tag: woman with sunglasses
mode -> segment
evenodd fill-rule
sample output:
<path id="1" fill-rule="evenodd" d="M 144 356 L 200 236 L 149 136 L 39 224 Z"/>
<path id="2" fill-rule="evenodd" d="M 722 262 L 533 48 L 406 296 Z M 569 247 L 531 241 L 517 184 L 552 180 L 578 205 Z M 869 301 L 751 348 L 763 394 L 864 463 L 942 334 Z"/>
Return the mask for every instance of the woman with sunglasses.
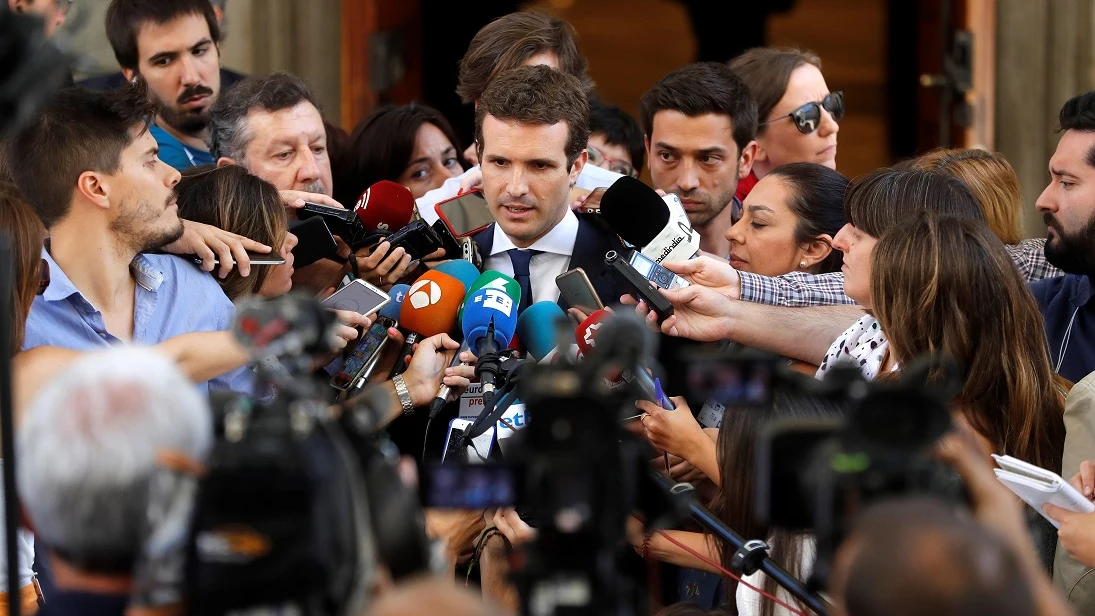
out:
<path id="1" fill-rule="evenodd" d="M 757 102 L 758 107 L 757 150 L 751 174 L 741 179 L 736 197 L 742 202 L 754 185 L 775 168 L 793 162 L 819 163 L 835 170 L 836 164 L 838 123 L 844 116 L 843 92 L 830 92 L 821 71 L 821 61 L 815 54 L 799 50 L 763 47 L 750 49 L 730 62 L 730 66 L 746 83 Z"/>

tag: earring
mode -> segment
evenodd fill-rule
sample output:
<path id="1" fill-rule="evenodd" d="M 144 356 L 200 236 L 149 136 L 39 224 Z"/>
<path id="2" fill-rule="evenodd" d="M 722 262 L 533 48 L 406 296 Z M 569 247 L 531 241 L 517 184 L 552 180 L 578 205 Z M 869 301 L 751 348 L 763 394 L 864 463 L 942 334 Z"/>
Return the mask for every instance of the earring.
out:
<path id="1" fill-rule="evenodd" d="M 800 262 L 800 266 L 801 268 L 805 268 L 808 266 L 807 261 L 803 260 Z"/>

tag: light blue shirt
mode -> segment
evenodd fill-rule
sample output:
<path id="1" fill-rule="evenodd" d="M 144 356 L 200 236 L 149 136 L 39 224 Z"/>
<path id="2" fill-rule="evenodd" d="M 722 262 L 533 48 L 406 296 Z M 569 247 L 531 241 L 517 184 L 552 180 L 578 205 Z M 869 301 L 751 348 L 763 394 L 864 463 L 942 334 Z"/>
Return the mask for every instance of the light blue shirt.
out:
<path id="1" fill-rule="evenodd" d="M 181 172 L 191 167 L 215 162 L 213 158 L 209 152 L 188 146 L 154 123 L 150 128 L 150 133 L 156 141 L 159 147 L 158 157 L 163 162 Z"/>
<path id="2" fill-rule="evenodd" d="M 176 336 L 188 333 L 231 329 L 236 309 L 212 276 L 185 260 L 171 255 L 137 255 L 129 267 L 137 282 L 134 303 L 133 343 L 146 346 L 154 345 Z M 83 351 L 97 350 L 126 343 L 107 331 L 102 313 L 83 296 L 44 248 L 41 254 L 49 266 L 50 282 L 44 294 L 35 298 L 27 320 L 23 350 L 45 345 Z M 198 385 L 199 392 L 204 395 L 211 390 L 230 390 L 251 395 L 253 391 L 253 372 L 246 366 Z"/>

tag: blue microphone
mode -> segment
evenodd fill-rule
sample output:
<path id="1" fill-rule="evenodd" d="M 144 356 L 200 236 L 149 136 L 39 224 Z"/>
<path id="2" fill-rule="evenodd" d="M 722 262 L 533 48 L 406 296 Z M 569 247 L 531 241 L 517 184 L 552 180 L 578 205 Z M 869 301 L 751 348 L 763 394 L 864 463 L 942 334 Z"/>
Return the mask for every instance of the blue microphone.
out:
<path id="1" fill-rule="evenodd" d="M 518 318 L 516 331 L 520 341 L 534 360 L 540 361 L 556 347 L 556 326 L 559 321 L 566 322 L 567 318 L 565 313 L 556 303 L 545 301 L 532 303 Z"/>
<path id="2" fill-rule="evenodd" d="M 378 316 L 386 317 L 398 322 L 401 308 L 409 290 L 409 285 L 405 284 L 397 284 L 392 287 L 389 292 L 390 301 L 378 312 Z"/>
<path id="3" fill-rule="evenodd" d="M 480 275 L 479 270 L 469 262 L 461 259 L 455 259 L 441 263 L 432 269 L 445 273 L 457 279 L 463 284 L 465 288 L 470 290 Z"/>
<path id="4" fill-rule="evenodd" d="M 461 324 L 466 343 L 475 351 L 480 360 L 476 367 L 476 375 L 482 384 L 484 402 L 489 403 L 493 398 L 497 377 L 501 369 L 497 356 L 499 351 L 508 347 L 516 331 L 518 304 L 503 288 L 483 287 L 467 298 Z M 484 356 L 490 356 L 486 362 Z"/>

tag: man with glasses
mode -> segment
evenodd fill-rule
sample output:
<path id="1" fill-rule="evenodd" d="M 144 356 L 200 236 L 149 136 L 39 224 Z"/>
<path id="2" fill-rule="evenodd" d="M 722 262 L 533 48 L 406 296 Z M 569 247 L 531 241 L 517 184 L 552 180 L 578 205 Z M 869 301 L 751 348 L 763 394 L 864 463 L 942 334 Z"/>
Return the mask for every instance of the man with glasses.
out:
<path id="1" fill-rule="evenodd" d="M 16 13 L 30 14 L 35 15 L 43 19 L 45 36 L 50 39 L 59 27 L 64 24 L 66 17 L 72 6 L 74 0 L 8 0 L 8 4 L 11 10 Z"/>
<path id="2" fill-rule="evenodd" d="M 640 115 L 652 180 L 655 188 L 678 195 L 695 231 L 700 234 L 700 250 L 722 258 L 728 257 L 730 246 L 725 234 L 732 221 L 732 203 L 739 180 L 750 173 L 756 151 L 757 105 L 745 83 L 725 64 L 704 62 L 689 65 L 670 73 L 643 95 L 640 104 Z"/>

